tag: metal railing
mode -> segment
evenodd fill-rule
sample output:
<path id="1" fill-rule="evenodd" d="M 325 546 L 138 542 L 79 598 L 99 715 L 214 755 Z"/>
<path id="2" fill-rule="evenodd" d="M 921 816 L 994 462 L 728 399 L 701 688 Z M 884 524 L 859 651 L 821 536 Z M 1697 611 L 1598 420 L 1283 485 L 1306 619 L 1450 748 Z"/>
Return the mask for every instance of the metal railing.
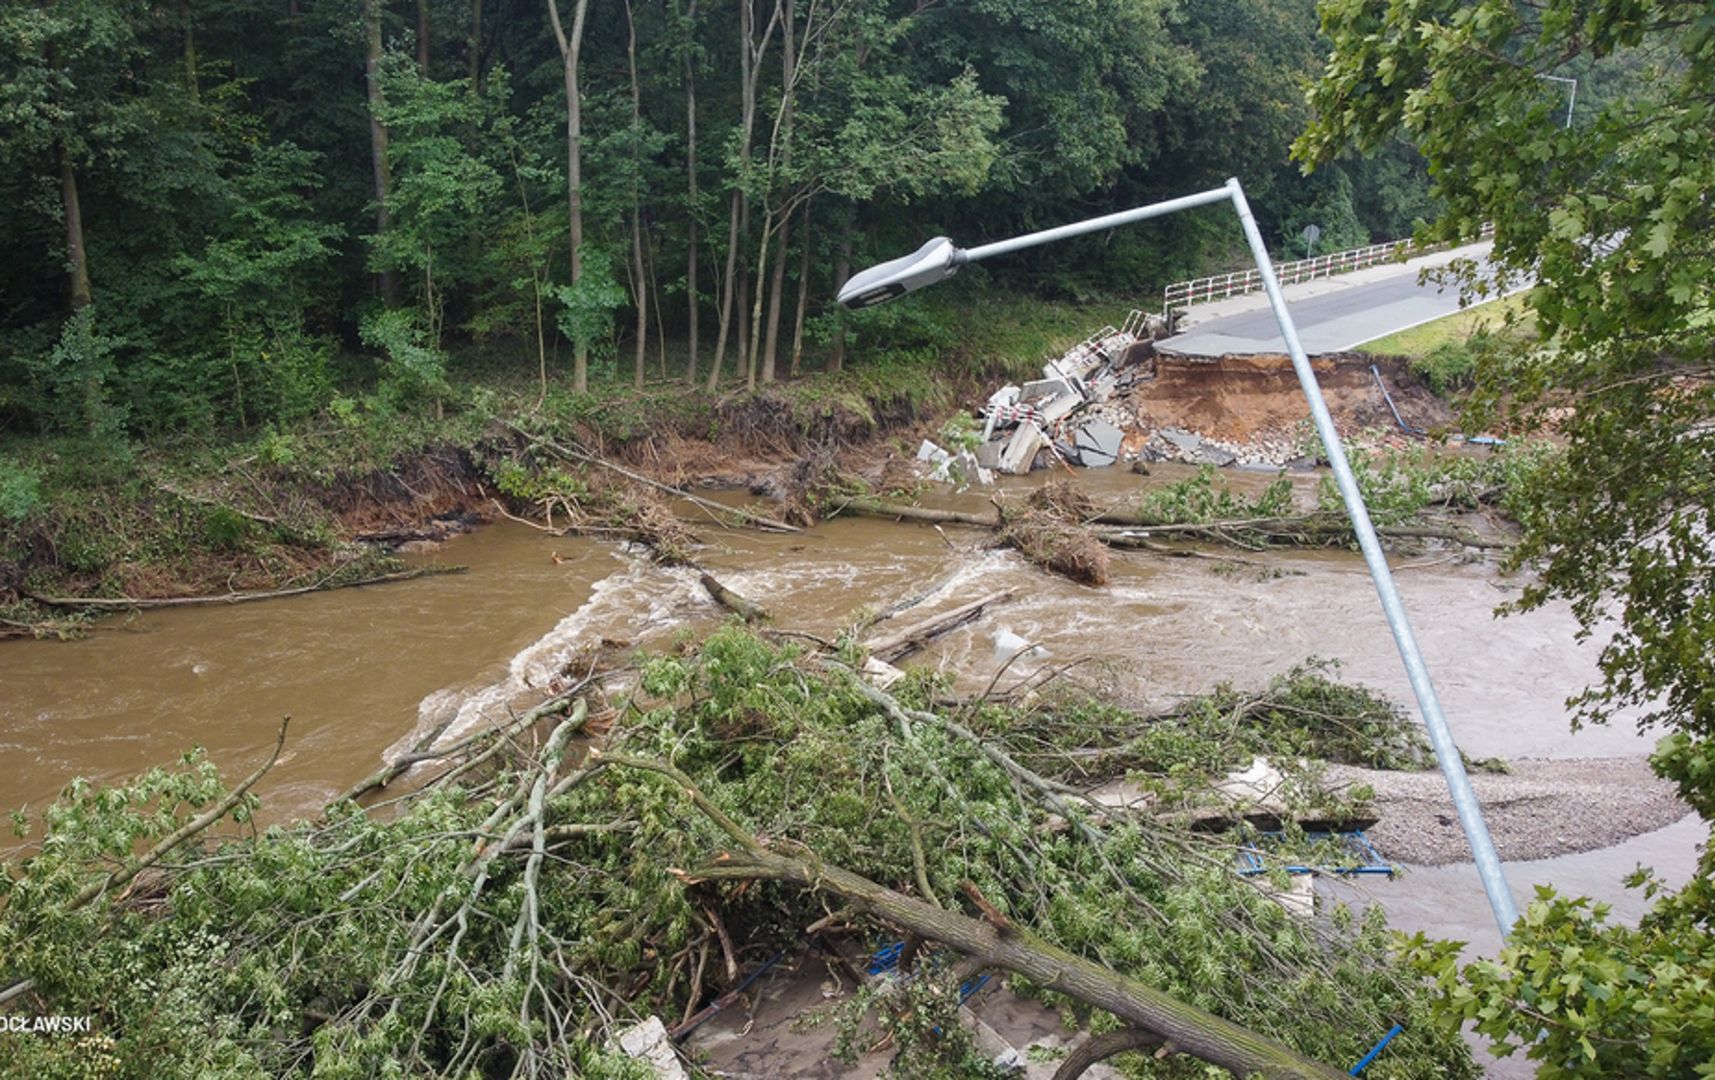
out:
<path id="1" fill-rule="evenodd" d="M 1129 329 L 1129 321 L 1127 330 L 1117 330 L 1111 325 L 1105 326 L 1051 361 L 1063 372 L 1081 377 L 1104 359 L 1113 360 L 1137 340 L 1137 335 Z"/>
<path id="2" fill-rule="evenodd" d="M 1391 261 L 1399 261 L 1439 249 L 1441 245 L 1421 249 L 1408 239 L 1366 246 L 1276 265 L 1277 281 L 1283 286 L 1327 277 Z M 1193 305 L 1257 291 L 1263 288 L 1260 271 L 1251 269 L 1173 283 L 1164 288 L 1162 313 L 1164 317 Z M 1488 224 L 1479 234 L 1482 239 L 1492 238 L 1494 228 Z"/>

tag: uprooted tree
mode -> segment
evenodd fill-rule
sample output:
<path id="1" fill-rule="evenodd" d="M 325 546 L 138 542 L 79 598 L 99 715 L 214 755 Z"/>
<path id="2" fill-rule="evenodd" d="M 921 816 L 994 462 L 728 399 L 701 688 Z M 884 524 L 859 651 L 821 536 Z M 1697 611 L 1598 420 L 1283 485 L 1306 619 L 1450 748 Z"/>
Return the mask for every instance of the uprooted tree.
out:
<path id="1" fill-rule="evenodd" d="M 1392 962 L 1381 925 L 1367 920 L 1299 921 L 1231 871 L 1232 841 L 1201 837 L 1165 820 L 1100 812 L 1078 794 L 1084 785 L 1128 771 L 1170 786 L 1219 773 L 1247 755 L 1273 726 L 1304 739 L 1306 716 L 1328 721 L 1303 749 L 1339 757 L 1386 739 L 1399 714 L 1365 696 L 1300 673 L 1260 696 L 1220 697 L 1163 718 L 1143 718 L 1070 691 L 1028 704 L 948 699 L 946 688 L 917 677 L 894 697 L 860 681 L 835 654 L 776 647 L 734 626 L 716 632 L 696 654 L 647 657 L 634 673 L 636 688 L 615 716 L 591 680 L 503 727 L 411 756 L 428 780 L 384 769 L 312 821 L 219 840 L 186 829 L 220 816 L 246 823 L 257 803 L 244 789 L 230 797 L 200 757 L 112 790 L 77 783 L 42 817 L 43 832 L 0 881 L 0 992 L 8 1009 L 95 1016 L 95 1034 L 52 1040 L 4 1034 L 6 1056 L 37 1076 L 84 1068 L 103 1075 L 370 1075 L 394 1066 L 418 1074 L 631 1076 L 634 1067 L 607 1050 L 609 1033 L 650 1011 L 677 1021 L 733 985 L 746 946 L 803 947 L 807 929 L 838 913 L 866 934 L 909 932 L 959 953 L 1105 1029 L 1137 1032 L 1092 1048 L 1150 1047 L 1154 1068 L 1188 1076 L 1204 1062 L 1269 1076 L 1334 1076 L 1398 1019 L 1408 1028 L 1388 1049 L 1387 1076 L 1469 1075 L 1464 1045 L 1426 1025 L 1419 986 Z M 950 1010 L 896 1043 L 904 1075 L 979 1075 L 959 1040 L 931 1034 L 958 1025 Z M 591 711 L 613 725 L 599 751 L 585 743 Z"/>

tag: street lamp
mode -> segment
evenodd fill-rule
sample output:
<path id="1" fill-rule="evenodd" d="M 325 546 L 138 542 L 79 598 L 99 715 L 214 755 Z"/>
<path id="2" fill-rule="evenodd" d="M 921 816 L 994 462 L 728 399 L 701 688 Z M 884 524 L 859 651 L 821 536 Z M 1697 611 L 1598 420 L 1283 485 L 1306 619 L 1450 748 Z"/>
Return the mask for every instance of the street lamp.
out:
<path id="1" fill-rule="evenodd" d="M 1572 121 L 1578 83 L 1576 78 L 1543 74 L 1536 75 L 1539 80 L 1551 81 L 1568 85 L 1570 89 L 1564 125 L 1564 129 L 1569 129 Z"/>
<path id="2" fill-rule="evenodd" d="M 935 238 L 911 255 L 875 266 L 851 278 L 838 294 L 838 303 L 852 309 L 878 304 L 950 277 L 966 263 L 1227 200 L 1237 213 L 1298 378 L 1419 707 L 1434 752 L 1469 843 L 1493 915 L 1504 939 L 1518 918 L 1517 906 L 1503 875 L 1500 860 L 1428 672 L 1348 460 L 1282 294 L 1271 261 L 1239 181 L 1235 177 L 1219 188 L 963 250 L 944 237 Z"/>

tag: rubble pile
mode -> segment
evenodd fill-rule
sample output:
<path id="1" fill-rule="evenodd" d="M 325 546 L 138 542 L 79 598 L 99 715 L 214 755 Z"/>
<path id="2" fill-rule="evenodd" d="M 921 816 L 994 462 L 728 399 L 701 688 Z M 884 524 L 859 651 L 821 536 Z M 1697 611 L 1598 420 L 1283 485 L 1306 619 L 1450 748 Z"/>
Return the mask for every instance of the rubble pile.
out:
<path id="1" fill-rule="evenodd" d="M 1059 460 L 1084 467 L 1110 467 L 1121 459 L 1126 431 L 1136 426 L 1136 418 L 1114 398 L 1146 376 L 1145 365 L 1132 360 L 1140 339 L 1134 330 L 1117 330 L 1110 326 L 1102 329 L 1059 358 L 1043 365 L 1043 379 L 1004 387 L 992 394 L 983 410 L 983 440 L 974 454 L 979 466 L 1016 476 Z"/>
<path id="2" fill-rule="evenodd" d="M 1157 354 L 1153 342 L 1165 331 L 1158 318 L 1137 314 L 1120 329 L 1105 327 L 1041 368 L 1042 378 L 1000 388 L 972 411 L 982 425 L 967 448 L 954 452 L 925 440 L 918 455 L 919 471 L 936 480 L 989 483 L 995 473 L 1018 475 L 1058 465 L 1098 468 L 1134 460 L 1272 469 L 1316 467 L 1320 457 L 1297 376 L 1289 357 L 1271 354 L 1235 354 L 1212 358 Z M 1311 360 L 1337 426 L 1352 445 L 1382 449 L 1407 445 L 1412 438 L 1457 422 L 1449 407 L 1399 363 L 1362 354 L 1328 354 Z"/>

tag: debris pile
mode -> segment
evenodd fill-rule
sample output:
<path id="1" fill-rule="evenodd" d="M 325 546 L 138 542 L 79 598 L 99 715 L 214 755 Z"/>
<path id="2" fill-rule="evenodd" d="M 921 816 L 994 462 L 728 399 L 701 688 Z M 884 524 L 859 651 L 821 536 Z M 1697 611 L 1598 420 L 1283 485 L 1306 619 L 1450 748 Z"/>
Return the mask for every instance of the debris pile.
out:
<path id="1" fill-rule="evenodd" d="M 1129 389 L 1148 375 L 1143 363 L 1133 361 L 1143 327 L 1128 322 L 1126 330 L 1105 327 L 1060 357 L 1043 365 L 1043 379 L 1004 387 L 992 394 L 983 409 L 983 440 L 974 455 L 979 466 L 1016 476 L 1056 460 L 1086 467 L 1107 467 L 1121 459 L 1127 427 L 1135 427 L 1135 418 L 1114 399 L 1118 393 Z"/>
<path id="2" fill-rule="evenodd" d="M 1270 354 L 1194 357 L 1157 353 L 1153 343 L 1164 331 L 1158 320 L 1137 313 L 1120 329 L 1105 327 L 1041 368 L 1042 378 L 999 388 L 972 411 L 982 426 L 971 447 L 954 453 L 926 441 L 919 455 L 932 479 L 987 483 L 994 472 L 1017 475 L 1052 466 L 1098 468 L 1133 460 L 1179 462 L 1191 465 L 1314 468 L 1321 456 L 1298 378 L 1289 356 Z M 1318 356 L 1311 362 L 1338 429 L 1354 446 L 1399 448 L 1431 431 L 1448 430 L 1457 418 L 1401 361 L 1353 353 Z"/>

